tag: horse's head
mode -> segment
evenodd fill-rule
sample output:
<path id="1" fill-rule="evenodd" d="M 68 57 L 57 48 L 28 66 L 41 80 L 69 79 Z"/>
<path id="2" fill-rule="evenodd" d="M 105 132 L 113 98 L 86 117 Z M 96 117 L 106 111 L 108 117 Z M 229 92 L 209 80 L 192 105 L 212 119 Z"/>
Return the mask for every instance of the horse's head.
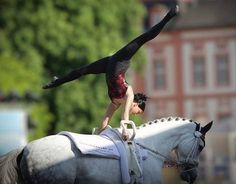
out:
<path id="1" fill-rule="evenodd" d="M 183 136 L 178 145 L 176 151 L 177 156 L 179 165 L 181 167 L 181 171 L 180 175 L 181 179 L 189 183 L 193 183 L 197 177 L 198 173 L 197 174 L 197 169 L 199 162 L 199 157 L 202 150 L 204 149 L 205 145 L 205 137 L 206 133 L 210 130 L 211 127 L 213 122 L 209 122 L 206 126 L 202 127 L 198 124 L 196 124 L 196 128 L 194 132 L 194 133 L 187 134 L 183 135 Z"/>

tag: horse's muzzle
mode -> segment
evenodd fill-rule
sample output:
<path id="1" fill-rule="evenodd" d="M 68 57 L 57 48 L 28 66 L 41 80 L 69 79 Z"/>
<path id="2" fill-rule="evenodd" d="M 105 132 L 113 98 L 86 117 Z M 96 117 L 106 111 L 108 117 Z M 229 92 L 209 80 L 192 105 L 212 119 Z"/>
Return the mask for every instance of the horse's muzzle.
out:
<path id="1" fill-rule="evenodd" d="M 188 169 L 183 170 L 180 174 L 181 179 L 184 181 L 188 182 L 189 184 L 193 184 L 196 179 L 198 175 L 197 169 L 195 168 L 196 169 L 192 169 L 188 171 L 189 167 Z"/>

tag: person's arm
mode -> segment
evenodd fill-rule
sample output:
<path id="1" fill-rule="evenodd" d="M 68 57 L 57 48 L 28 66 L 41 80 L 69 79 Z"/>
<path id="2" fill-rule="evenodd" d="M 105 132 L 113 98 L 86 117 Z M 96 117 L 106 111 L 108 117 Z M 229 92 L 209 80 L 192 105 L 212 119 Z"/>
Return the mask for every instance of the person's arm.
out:
<path id="1" fill-rule="evenodd" d="M 124 107 L 124 111 L 122 115 L 122 120 L 126 120 L 129 121 L 129 115 L 130 109 L 132 105 L 134 99 L 134 95 L 133 90 L 131 86 L 130 85 L 127 89 L 126 94 Z"/>
<path id="2" fill-rule="evenodd" d="M 100 128 L 100 132 L 106 128 L 109 123 L 110 120 L 114 112 L 119 108 L 120 104 L 118 104 L 118 105 L 111 102 L 107 108 L 106 112 L 101 124 Z"/>
<path id="3" fill-rule="evenodd" d="M 129 115 L 130 109 L 132 105 L 134 97 L 134 95 L 133 90 L 131 86 L 129 86 L 127 90 L 126 95 L 124 107 L 124 111 L 122 115 L 122 121 L 127 121 L 128 123 L 129 119 Z M 127 124 L 124 124 L 124 127 L 121 128 L 123 128 L 122 131 L 122 136 L 124 140 L 126 140 L 130 137 L 129 136 L 127 132 Z"/>

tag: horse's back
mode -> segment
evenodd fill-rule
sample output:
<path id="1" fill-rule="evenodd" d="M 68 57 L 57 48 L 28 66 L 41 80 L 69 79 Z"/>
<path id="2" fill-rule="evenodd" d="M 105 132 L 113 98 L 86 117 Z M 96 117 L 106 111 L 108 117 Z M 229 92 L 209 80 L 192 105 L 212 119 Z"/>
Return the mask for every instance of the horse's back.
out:
<path id="1" fill-rule="evenodd" d="M 52 136 L 48 136 L 34 141 L 28 144 L 24 149 L 24 150 L 20 165 L 22 175 L 24 179 L 25 183 L 36 184 L 36 183 L 53 184 L 64 183 L 68 184 L 81 183 L 107 184 L 112 183 L 117 184 L 122 183 L 120 169 L 119 160 L 115 159 L 107 158 L 103 158 L 95 156 L 87 155 L 83 155 L 74 145 L 69 138 L 63 135 L 54 135 Z"/>
<path id="2" fill-rule="evenodd" d="M 24 150 L 20 165 L 22 174 L 24 179 L 25 179 L 26 183 L 48 183 L 52 184 L 60 182 L 61 183 L 74 183 L 76 176 L 76 153 L 73 145 L 70 140 L 66 137 L 61 135 L 52 135 L 54 136 L 49 136 L 34 141 L 28 144 L 24 149 Z"/>

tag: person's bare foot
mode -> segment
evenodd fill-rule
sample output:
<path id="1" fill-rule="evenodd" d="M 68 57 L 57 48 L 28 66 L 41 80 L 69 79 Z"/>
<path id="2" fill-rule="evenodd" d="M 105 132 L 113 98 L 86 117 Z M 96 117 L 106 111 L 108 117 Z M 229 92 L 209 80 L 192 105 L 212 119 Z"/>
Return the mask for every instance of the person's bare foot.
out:
<path id="1" fill-rule="evenodd" d="M 176 6 L 171 8 L 168 13 L 171 17 L 173 17 L 179 13 L 179 7 L 177 4 Z"/>
<path id="2" fill-rule="evenodd" d="M 180 10 L 178 5 L 176 5 L 175 10 L 176 14 L 178 14 Z"/>
<path id="3" fill-rule="evenodd" d="M 58 86 L 57 82 L 58 78 L 59 77 L 54 76 L 53 80 L 49 83 L 45 85 L 41 88 L 46 89 L 52 88 Z"/>

